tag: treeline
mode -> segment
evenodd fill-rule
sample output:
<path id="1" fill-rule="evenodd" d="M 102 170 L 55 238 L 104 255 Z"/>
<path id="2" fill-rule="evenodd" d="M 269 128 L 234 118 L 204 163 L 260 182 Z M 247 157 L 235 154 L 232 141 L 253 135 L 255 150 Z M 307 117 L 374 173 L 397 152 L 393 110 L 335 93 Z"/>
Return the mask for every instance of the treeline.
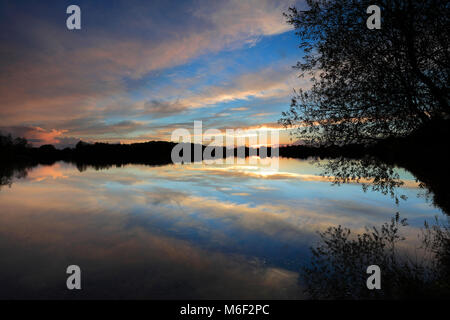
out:
<path id="1" fill-rule="evenodd" d="M 43 145 L 39 147 L 34 147 L 23 138 L 17 138 L 13 139 L 10 135 L 4 135 L 0 134 L 0 162 L 5 163 L 33 164 L 40 163 L 44 164 L 58 161 L 77 162 L 81 162 L 89 164 L 104 163 L 124 164 L 127 163 L 162 164 L 171 162 L 171 150 L 175 144 L 170 142 L 161 142 L 155 141 L 143 143 L 127 144 L 119 144 L 97 143 L 92 144 L 80 141 L 74 148 L 57 149 L 52 145 Z"/>
<path id="2" fill-rule="evenodd" d="M 143 143 L 123 144 L 94 143 L 78 142 L 74 148 L 57 149 L 52 145 L 45 145 L 38 147 L 34 147 L 24 138 L 14 138 L 10 135 L 4 135 L 0 133 L 0 162 L 31 163 L 51 163 L 56 161 L 83 162 L 89 164 L 103 163 L 116 164 L 136 163 L 143 164 L 165 164 L 172 163 L 171 154 L 176 142 L 152 141 Z M 427 127 L 423 127 L 404 138 L 397 138 L 385 139 L 371 145 L 357 144 L 322 146 L 281 146 L 276 154 L 282 157 L 300 158 L 305 159 L 312 157 L 327 158 L 345 157 L 350 158 L 359 158 L 369 155 L 379 157 L 386 161 L 416 162 L 417 158 L 423 161 L 432 156 L 434 161 L 440 161 L 436 158 L 446 158 L 449 150 L 450 120 L 442 120 Z M 237 156 L 245 156 L 258 155 L 263 157 L 273 155 L 273 150 L 269 147 L 263 147 L 256 149 L 247 147 L 243 150 L 222 148 L 223 157 L 232 155 Z M 190 144 L 186 147 L 191 149 L 191 161 L 194 161 L 195 148 L 201 147 L 198 145 Z M 206 146 L 201 146 L 203 156 Z M 215 156 L 214 150 L 210 155 Z"/>
<path id="3" fill-rule="evenodd" d="M 98 166 L 110 164 L 115 165 L 120 165 L 129 163 L 138 164 L 147 164 L 152 165 L 172 163 L 171 153 L 176 144 L 173 142 L 157 141 L 151 141 L 143 143 L 123 144 L 95 143 L 78 142 L 74 148 L 57 149 L 52 145 L 43 145 L 39 147 L 34 147 L 24 138 L 18 138 L 14 139 L 9 135 L 4 135 L 0 134 L 0 162 L 5 163 L 34 164 L 40 163 L 44 164 L 51 163 L 58 161 L 64 161 L 89 165 Z M 251 149 L 246 147 L 239 151 L 236 147 L 233 151 L 222 148 L 222 153 L 224 157 L 228 155 L 241 156 L 248 156 L 252 154 L 259 154 L 259 150 Z M 203 155 L 206 147 L 192 144 L 184 146 L 191 151 L 190 161 L 195 161 L 195 149 L 200 147 Z M 264 151 L 270 156 L 270 149 Z M 179 156 L 183 156 L 183 151 L 181 151 Z M 214 149 L 211 155 L 215 156 Z"/>
<path id="4" fill-rule="evenodd" d="M 448 184 L 450 180 L 450 171 L 448 167 L 450 160 L 450 147 L 448 139 L 450 135 L 450 120 L 442 120 L 426 127 L 422 127 L 406 137 L 386 139 L 368 146 L 359 144 L 340 146 L 317 147 L 311 146 L 285 146 L 278 149 L 279 156 L 285 157 L 306 159 L 310 158 L 347 159 L 368 159 L 374 162 L 379 161 L 393 167 L 398 166 L 406 169 L 412 173 L 433 196 L 433 202 L 446 212 L 450 214 L 450 201 Z M 13 138 L 9 135 L 0 134 L 0 171 L 1 185 L 9 184 L 14 173 L 23 176 L 25 168 L 35 166 L 39 164 L 52 164 L 59 160 L 75 164 L 80 171 L 84 171 L 88 167 L 99 169 L 130 164 L 163 165 L 172 163 L 171 154 L 176 144 L 172 142 L 154 141 L 143 143 L 126 144 L 88 143 L 80 141 L 74 148 L 67 148 L 60 150 L 51 145 L 44 145 L 40 147 L 33 147 L 25 138 Z M 261 148 L 257 150 L 245 148 L 243 154 L 236 149 L 232 150 L 233 156 L 265 155 L 271 156 L 274 151 L 270 148 Z M 190 144 L 191 156 L 191 161 L 194 161 L 194 144 Z M 230 151 L 223 148 L 222 153 L 224 157 L 230 155 Z M 345 172 L 357 169 L 345 167 Z M 203 155 L 206 147 L 201 145 Z"/>
<path id="5" fill-rule="evenodd" d="M 124 164 L 128 163 L 143 164 L 165 164 L 172 163 L 171 155 L 176 143 L 161 141 L 151 141 L 143 143 L 123 144 L 95 143 L 78 142 L 74 148 L 57 149 L 52 145 L 43 145 L 39 147 L 34 147 L 23 138 L 14 139 L 9 135 L 0 135 L 1 142 L 0 147 L 1 157 L 0 162 L 35 163 L 52 163 L 56 161 L 63 161 L 79 163 L 85 163 L 89 165 L 100 164 Z M 337 146 L 325 147 L 299 146 L 283 146 L 278 149 L 279 156 L 305 159 L 311 157 L 319 157 L 323 158 L 343 156 L 352 157 L 362 156 L 368 149 L 361 145 L 348 145 L 341 147 Z M 221 151 L 223 157 L 231 156 L 240 157 L 245 157 L 256 155 L 263 157 L 272 155 L 274 150 L 270 147 L 252 148 L 247 147 L 230 149 L 223 147 Z M 187 144 L 184 149 L 190 149 L 190 161 L 195 162 L 195 149 L 201 147 L 201 152 L 204 159 L 206 146 Z M 210 156 L 215 157 L 215 149 L 213 149 Z M 181 149 L 179 156 L 185 158 Z"/>

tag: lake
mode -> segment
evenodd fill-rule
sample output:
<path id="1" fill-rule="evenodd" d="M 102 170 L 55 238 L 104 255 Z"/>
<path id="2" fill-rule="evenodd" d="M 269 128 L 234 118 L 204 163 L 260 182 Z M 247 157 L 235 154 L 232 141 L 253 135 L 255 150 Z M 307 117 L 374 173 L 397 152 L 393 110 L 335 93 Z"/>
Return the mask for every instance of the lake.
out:
<path id="1" fill-rule="evenodd" d="M 353 183 L 337 186 L 321 175 L 322 169 L 310 160 L 279 158 L 279 170 L 271 170 L 262 165 L 250 163 L 223 165 L 192 164 L 156 166 L 134 165 L 96 169 L 91 167 L 81 168 L 65 162 L 37 166 L 28 170 L 27 175 L 0 189 L 0 298 L 135 298 L 158 299 L 304 299 L 298 280 L 298 272 L 301 265 L 307 263 L 310 256 L 309 248 L 319 240 L 317 232 L 338 224 L 361 232 L 366 225 L 380 225 L 390 219 L 397 212 L 410 223 L 405 230 L 405 250 L 413 250 L 418 244 L 417 235 L 425 220 L 430 221 L 444 214 L 428 201 L 412 175 L 402 169 L 396 169 L 404 184 L 398 191 L 408 197 L 397 204 L 391 196 L 369 190 L 365 193 L 359 184 Z M 70 265 L 79 265 L 82 276 L 82 290 L 69 291 L 66 287 L 66 268 Z"/>

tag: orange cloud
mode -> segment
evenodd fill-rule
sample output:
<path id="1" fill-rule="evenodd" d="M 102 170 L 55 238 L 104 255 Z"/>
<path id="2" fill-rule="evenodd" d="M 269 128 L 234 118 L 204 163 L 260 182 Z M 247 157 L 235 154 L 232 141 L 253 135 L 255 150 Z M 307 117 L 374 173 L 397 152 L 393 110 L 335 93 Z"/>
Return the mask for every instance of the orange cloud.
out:
<path id="1" fill-rule="evenodd" d="M 0 131 L 11 133 L 15 137 L 24 137 L 31 143 L 36 146 L 47 144 L 57 144 L 60 142 L 60 138 L 68 131 L 66 130 L 62 130 L 54 129 L 48 130 L 40 127 L 24 126 L 17 126 L 15 127 L 0 127 Z"/>

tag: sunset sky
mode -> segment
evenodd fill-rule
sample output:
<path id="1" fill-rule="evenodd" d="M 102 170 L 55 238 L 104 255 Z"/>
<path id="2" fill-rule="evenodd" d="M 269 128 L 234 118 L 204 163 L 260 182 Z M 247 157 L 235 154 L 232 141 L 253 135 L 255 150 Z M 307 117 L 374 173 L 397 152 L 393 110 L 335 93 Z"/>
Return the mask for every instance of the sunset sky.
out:
<path id="1" fill-rule="evenodd" d="M 299 71 L 292 68 L 301 57 L 298 41 L 291 26 L 285 23 L 282 13 L 291 5 L 302 6 L 301 1 L 238 0 L 230 1 L 73 1 L 14 1 L 0 0 L 0 130 L 28 138 L 34 145 L 53 144 L 59 147 L 74 145 L 78 140 L 131 143 L 152 140 L 169 140 L 173 130 L 177 128 L 193 129 L 193 120 L 202 120 L 204 127 L 217 129 L 262 127 L 280 130 L 281 143 L 290 143 L 289 133 L 277 124 L 281 112 L 288 109 L 293 90 L 308 86 L 307 80 L 297 78 Z M 66 8 L 73 3 L 79 5 L 82 13 L 82 30 L 68 30 L 66 26 Z"/>

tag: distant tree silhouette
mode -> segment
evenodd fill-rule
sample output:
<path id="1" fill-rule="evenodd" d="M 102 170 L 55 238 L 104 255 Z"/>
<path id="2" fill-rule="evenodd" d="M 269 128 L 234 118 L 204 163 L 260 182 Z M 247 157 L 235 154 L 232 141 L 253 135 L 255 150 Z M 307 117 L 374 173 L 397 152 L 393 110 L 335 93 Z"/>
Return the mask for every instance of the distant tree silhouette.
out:
<path id="1" fill-rule="evenodd" d="M 311 89 L 296 92 L 289 110 L 283 113 L 280 122 L 287 126 L 300 125 L 297 134 L 308 142 L 321 145 L 360 143 L 371 143 L 387 137 L 405 136 L 427 123 L 450 117 L 449 101 L 450 35 L 450 3 L 444 0 L 380 0 L 375 3 L 370 0 L 307 0 L 308 10 L 301 11 L 291 7 L 285 15 L 288 23 L 294 26 L 301 40 L 300 45 L 305 55 L 296 65 L 301 77 L 310 76 L 313 84 Z M 382 24 L 380 30 L 369 30 L 366 25 L 368 7 L 376 3 L 381 9 Z"/>
<path id="2" fill-rule="evenodd" d="M 14 138 L 9 134 L 2 134 L 0 131 L 0 164 L 7 162 L 19 162 L 23 160 L 23 157 L 27 156 L 32 148 L 31 146 L 25 138 L 19 138 L 21 137 Z"/>

